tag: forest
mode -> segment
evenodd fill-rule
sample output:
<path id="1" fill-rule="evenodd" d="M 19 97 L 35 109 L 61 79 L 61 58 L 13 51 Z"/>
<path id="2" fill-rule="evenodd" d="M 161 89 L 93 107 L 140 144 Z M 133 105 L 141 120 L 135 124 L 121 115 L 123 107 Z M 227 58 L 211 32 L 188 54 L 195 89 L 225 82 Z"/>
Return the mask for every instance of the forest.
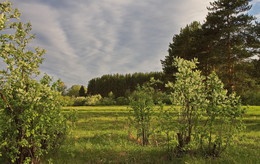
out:
<path id="1" fill-rule="evenodd" d="M 108 93 L 112 92 L 116 98 L 119 97 L 126 97 L 135 90 L 136 87 L 150 81 L 151 76 L 161 81 L 164 83 L 156 88 L 167 92 L 164 85 L 169 81 L 174 81 L 174 77 L 172 75 L 178 71 L 172 64 L 175 57 L 180 57 L 189 60 L 196 58 L 199 60 L 198 68 L 202 71 L 203 75 L 209 75 L 212 71 L 216 72 L 225 85 L 225 88 L 230 92 L 236 92 L 241 98 L 244 105 L 259 105 L 260 94 L 259 55 L 259 40 L 260 26 L 255 17 L 243 13 L 250 9 L 251 5 L 243 5 L 234 3 L 233 6 L 228 6 L 229 1 L 222 4 L 222 1 L 216 1 L 208 8 L 209 12 L 204 23 L 202 23 L 195 21 L 189 24 L 180 30 L 180 33 L 173 36 L 172 43 L 169 44 L 168 55 L 161 61 L 163 72 L 139 73 L 121 75 L 117 74 L 105 75 L 89 80 L 87 87 L 87 95 L 95 95 L 99 94 L 103 97 L 107 97 Z"/>
<path id="2" fill-rule="evenodd" d="M 52 77 L 46 74 L 42 75 L 39 67 L 44 61 L 45 50 L 40 48 L 33 48 L 29 46 L 36 36 L 31 34 L 32 24 L 21 22 L 21 14 L 10 1 L 0 2 L 0 59 L 4 66 L 0 71 L 0 163 L 28 164 L 49 163 L 259 163 L 260 115 L 260 61 L 260 26 L 256 18 L 247 13 L 252 6 L 249 0 L 216 0 L 209 5 L 206 19 L 203 23 L 195 21 L 180 29 L 179 34 L 175 34 L 169 46 L 168 55 L 161 59 L 162 71 L 156 72 L 125 74 L 110 74 L 88 80 L 88 86 L 78 85 L 72 85 L 69 89 L 61 79 L 54 81 Z"/>

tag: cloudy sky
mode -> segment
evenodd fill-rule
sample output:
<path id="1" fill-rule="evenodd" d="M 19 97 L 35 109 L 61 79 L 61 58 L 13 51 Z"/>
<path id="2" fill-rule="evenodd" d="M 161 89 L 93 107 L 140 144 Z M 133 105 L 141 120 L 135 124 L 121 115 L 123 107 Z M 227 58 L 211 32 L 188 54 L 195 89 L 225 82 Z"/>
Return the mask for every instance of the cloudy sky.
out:
<path id="1" fill-rule="evenodd" d="M 44 62 L 40 70 L 56 78 L 60 78 L 69 86 L 76 84 L 86 85 L 90 79 L 101 76 L 105 74 L 161 71 L 160 59 L 163 59 L 167 54 L 168 45 L 174 34 L 177 34 L 181 28 L 195 20 L 202 22 L 207 14 L 206 8 L 211 0 L 143 0 L 139 1 L 135 0 L 13 0 L 15 7 L 19 8 L 22 14 L 22 20 L 25 22 L 30 21 L 33 26 L 33 33 L 36 34 L 36 40 L 32 43 L 47 50 Z M 255 4 L 250 12 L 259 18 L 260 11 L 260 0 L 255 0 L 251 3 Z"/>

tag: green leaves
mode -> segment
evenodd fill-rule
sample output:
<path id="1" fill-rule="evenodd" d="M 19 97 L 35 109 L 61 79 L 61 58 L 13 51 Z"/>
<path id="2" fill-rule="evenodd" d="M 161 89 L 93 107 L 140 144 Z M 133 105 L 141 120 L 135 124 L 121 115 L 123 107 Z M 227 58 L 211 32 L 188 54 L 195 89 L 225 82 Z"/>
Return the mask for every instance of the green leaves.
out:
<path id="1" fill-rule="evenodd" d="M 175 83 L 169 82 L 167 86 L 172 90 L 171 94 L 173 106 L 172 109 L 172 113 L 178 119 L 172 122 L 176 127 L 171 129 L 175 132 L 178 143 L 177 147 L 179 151 L 184 151 L 198 145 L 207 155 L 218 156 L 230 145 L 232 140 L 241 129 L 242 125 L 241 118 L 244 110 L 241 106 L 239 97 L 234 94 L 228 95 L 223 83 L 220 80 L 214 72 L 207 77 L 203 76 L 200 71 L 196 70 L 198 61 L 196 59 L 189 61 L 176 57 L 173 64 L 177 67 L 178 71 L 175 75 L 176 79 Z M 169 122 L 170 116 L 166 113 L 162 119 L 167 122 Z M 168 125 L 169 128 L 173 125 Z"/>
<path id="2" fill-rule="evenodd" d="M 1 117 L 0 126 L 0 153 L 8 163 L 29 163 L 33 160 L 39 160 L 41 156 L 47 153 L 52 149 L 58 146 L 66 132 L 66 127 L 65 120 L 61 112 L 60 92 L 57 91 L 56 83 L 52 84 L 52 80 L 48 75 L 44 75 L 40 82 L 34 79 L 38 75 L 40 74 L 39 67 L 43 60 L 42 57 L 45 51 L 39 48 L 28 48 L 30 41 L 35 37 L 29 33 L 32 29 L 30 23 L 23 24 L 19 19 L 20 14 L 17 9 L 12 9 L 10 2 L 7 1 L 0 4 L 0 28 L 1 32 L 0 37 L 0 56 L 7 67 L 0 71 L 0 75 L 1 79 L 0 84 L 0 92 L 1 96 L 0 101 L 0 113 Z M 9 34 L 3 34 L 2 31 L 8 31 Z"/>
<path id="3" fill-rule="evenodd" d="M 136 90 L 132 95 L 130 98 L 130 112 L 132 116 L 133 117 L 130 117 L 131 124 L 134 126 L 137 131 L 137 139 L 140 137 L 142 140 L 142 144 L 143 146 L 148 144 L 149 142 L 149 136 L 150 136 L 152 132 L 151 127 L 151 123 L 152 117 L 155 111 L 155 104 L 154 104 L 152 95 L 155 93 L 154 89 L 148 85 L 143 85 L 142 87 L 138 86 Z"/>

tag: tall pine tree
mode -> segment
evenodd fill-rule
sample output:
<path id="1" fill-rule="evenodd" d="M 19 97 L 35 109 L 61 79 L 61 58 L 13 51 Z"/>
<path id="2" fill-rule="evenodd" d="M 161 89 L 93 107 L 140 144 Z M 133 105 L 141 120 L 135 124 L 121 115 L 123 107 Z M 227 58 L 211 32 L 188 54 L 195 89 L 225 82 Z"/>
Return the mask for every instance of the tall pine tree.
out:
<path id="1" fill-rule="evenodd" d="M 209 12 L 206 18 L 206 22 L 203 26 L 203 29 L 207 38 L 208 56 L 211 62 L 219 63 L 212 68 L 220 75 L 220 76 L 226 85 L 226 88 L 231 92 L 237 89 L 235 80 L 236 74 L 235 65 L 254 55 L 254 51 L 251 51 L 256 48 L 252 42 L 252 38 L 255 38 L 251 34 L 250 29 L 252 29 L 254 25 L 253 24 L 254 17 L 247 14 L 247 12 L 251 9 L 250 0 L 216 0 L 218 1 L 211 2 L 208 8 Z M 258 41 L 253 39 L 253 42 Z"/>

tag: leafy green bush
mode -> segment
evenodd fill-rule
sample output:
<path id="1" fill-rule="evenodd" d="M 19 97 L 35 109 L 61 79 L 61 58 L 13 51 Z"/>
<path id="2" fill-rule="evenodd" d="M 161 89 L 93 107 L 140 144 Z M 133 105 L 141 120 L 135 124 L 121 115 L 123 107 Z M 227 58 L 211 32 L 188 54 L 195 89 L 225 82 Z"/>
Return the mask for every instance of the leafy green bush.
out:
<path id="1" fill-rule="evenodd" d="M 148 144 L 149 142 L 149 137 L 152 133 L 151 123 L 152 117 L 154 113 L 155 107 L 155 103 L 154 105 L 152 94 L 150 94 L 154 92 L 154 90 L 152 87 L 146 86 L 145 85 L 141 87 L 139 85 L 130 98 L 130 112 L 133 117 L 129 118 L 132 125 L 133 125 L 137 132 L 137 141 L 140 137 L 143 146 Z"/>
<path id="2" fill-rule="evenodd" d="M 95 95 L 86 97 L 86 101 L 85 105 L 90 105 L 88 106 L 96 105 L 100 104 L 100 102 L 102 98 L 102 96 L 98 94 L 99 95 Z"/>
<path id="3" fill-rule="evenodd" d="M 111 105 L 115 105 L 116 103 L 117 102 L 113 99 L 108 97 L 105 97 L 101 99 L 99 103 L 99 105 L 103 105 L 106 106 L 107 104 L 107 106 Z"/>
<path id="4" fill-rule="evenodd" d="M 73 106 L 74 102 L 74 98 L 69 96 L 62 96 L 62 100 L 61 101 L 63 102 L 63 106 Z"/>
<path id="5" fill-rule="evenodd" d="M 197 139 L 200 144 L 200 148 L 208 155 L 215 156 L 220 156 L 224 151 L 230 145 L 234 139 L 243 128 L 242 118 L 245 109 L 241 107 L 241 102 L 239 98 L 235 93 L 227 94 L 227 90 L 224 89 L 224 85 L 215 73 L 213 73 L 208 76 L 206 87 L 206 92 L 208 103 L 203 115 L 206 120 L 205 124 L 199 128 Z"/>
<path id="6" fill-rule="evenodd" d="M 167 129 L 169 134 L 169 129 L 175 131 L 175 137 L 177 140 L 177 152 L 186 152 L 191 149 L 196 149 L 200 148 L 205 154 L 213 156 L 219 156 L 232 142 L 234 138 L 243 127 L 242 121 L 242 117 L 244 110 L 241 106 L 240 99 L 233 93 L 229 95 L 227 94 L 227 90 L 224 89 L 224 84 L 219 79 L 215 73 L 213 73 L 206 78 L 196 68 L 197 60 L 188 61 L 180 58 L 175 58 L 174 65 L 179 69 L 175 76 L 177 81 L 174 83 L 169 82 L 167 86 L 172 89 L 172 101 L 173 105 L 171 114 L 175 114 L 176 120 L 171 120 L 172 116 L 166 111 L 161 119 L 167 123 L 172 122 L 173 126 L 170 124 L 163 129 Z"/>
<path id="7" fill-rule="evenodd" d="M 63 101 L 67 101 L 67 106 L 90 106 L 101 105 L 102 98 L 101 95 L 92 95 L 94 96 L 82 97 L 71 97 L 67 96 L 62 99 L 66 99 Z"/>
<path id="8" fill-rule="evenodd" d="M 177 118 L 176 122 L 174 122 L 175 126 L 176 137 L 178 142 L 178 151 L 185 151 L 191 142 L 192 140 L 192 136 L 197 133 L 197 129 L 199 125 L 199 123 L 202 119 L 202 115 L 203 111 L 207 104 L 206 96 L 205 91 L 205 86 L 203 83 L 205 79 L 198 70 L 193 70 L 196 68 L 197 60 L 189 61 L 179 58 L 175 58 L 174 65 L 179 69 L 175 76 L 176 78 L 175 84 L 170 82 L 166 85 L 172 90 L 172 102 L 174 106 L 171 109 L 175 111 Z"/>
<path id="9" fill-rule="evenodd" d="M 78 97 L 74 98 L 74 101 L 73 106 L 84 106 L 86 103 L 88 99 L 84 97 Z"/>
<path id="10" fill-rule="evenodd" d="M 242 101 L 244 105 L 253 105 L 260 106 L 260 89 L 257 89 L 256 87 L 256 89 L 252 91 L 248 91 L 242 94 L 241 97 Z"/>
<path id="11" fill-rule="evenodd" d="M 129 105 L 129 99 L 124 97 L 118 97 L 116 100 L 116 104 L 119 105 Z"/>
<path id="12" fill-rule="evenodd" d="M 58 147 L 65 136 L 66 132 L 66 123 L 63 115 L 61 112 L 62 101 L 61 103 L 61 93 L 57 91 L 59 85 L 57 82 L 52 84 L 52 79 L 46 75 L 39 81 L 32 78 L 37 76 L 40 74 L 39 67 L 43 60 L 42 56 L 45 51 L 38 48 L 35 49 L 27 48 L 28 44 L 34 37 L 28 33 L 31 31 L 31 25 L 20 22 L 20 14 L 17 9 L 12 9 L 10 1 L 0 2 L 0 57 L 7 67 L 0 71 L 0 109 L 2 109 L 0 112 L 1 117 L 0 122 L 0 154 L 6 161 L 6 163 L 39 163 L 41 157 L 52 149 Z"/>

